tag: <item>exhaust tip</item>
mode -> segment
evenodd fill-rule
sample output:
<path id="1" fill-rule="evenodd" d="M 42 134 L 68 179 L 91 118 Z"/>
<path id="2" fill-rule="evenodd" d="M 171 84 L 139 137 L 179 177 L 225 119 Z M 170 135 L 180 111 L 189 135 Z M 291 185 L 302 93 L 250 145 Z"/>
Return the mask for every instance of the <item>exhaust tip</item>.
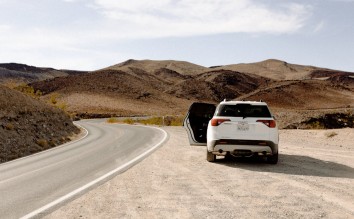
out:
<path id="1" fill-rule="evenodd" d="M 223 150 L 221 149 L 218 150 L 219 153 L 223 153 Z"/>

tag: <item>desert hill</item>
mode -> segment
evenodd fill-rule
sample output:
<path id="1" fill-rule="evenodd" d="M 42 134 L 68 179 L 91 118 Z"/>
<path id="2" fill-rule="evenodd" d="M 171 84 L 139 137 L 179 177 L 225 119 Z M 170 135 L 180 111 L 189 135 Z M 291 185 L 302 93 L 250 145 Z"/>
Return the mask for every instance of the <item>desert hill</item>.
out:
<path id="1" fill-rule="evenodd" d="M 83 75 L 79 75 L 57 78 L 49 80 L 32 83 L 31 86 L 42 91 L 45 98 L 49 98 L 52 93 L 56 93 L 60 95 L 61 100 L 68 103 L 68 112 L 79 114 L 127 115 L 140 115 L 144 114 L 151 115 L 163 113 L 164 114 L 170 114 L 182 111 L 188 104 L 187 100 L 177 98 L 163 92 L 165 83 L 155 78 L 148 74 L 143 73 L 138 77 L 128 73 L 118 70 L 105 69 Z"/>
<path id="2" fill-rule="evenodd" d="M 40 101 L 25 95 L 19 92 L 0 85 L 0 163 L 6 161 L 31 154 L 42 150 L 50 148 L 68 141 L 70 136 L 71 136 L 79 131 L 73 124 L 69 116 L 57 108 L 47 105 Z"/>
<path id="3" fill-rule="evenodd" d="M 318 78 L 331 76 L 336 75 L 350 75 L 353 73 L 316 67 L 312 66 L 308 66 L 293 64 L 288 63 L 284 61 L 273 59 L 263 61 L 254 63 L 247 63 L 236 64 L 221 66 L 214 68 L 217 70 L 222 69 L 241 72 L 253 74 L 275 80 L 300 80 Z"/>
<path id="4" fill-rule="evenodd" d="M 289 81 L 277 82 L 265 88 L 258 89 L 245 95 L 240 96 L 236 99 L 258 100 L 262 100 L 270 104 L 273 108 L 294 109 L 319 109 L 342 108 L 354 108 L 354 78 L 347 76 L 339 76 L 324 80 L 309 80 Z"/>
<path id="5" fill-rule="evenodd" d="M 170 61 L 152 64 L 149 60 L 149 66 L 139 68 L 135 67 L 124 70 L 110 67 L 83 75 L 77 75 L 36 82 L 30 84 L 37 90 L 41 90 L 46 97 L 54 92 L 58 93 L 62 96 L 62 100 L 68 103 L 70 112 L 94 114 L 109 113 L 116 115 L 135 115 L 168 114 L 184 114 L 191 102 L 196 101 L 212 102 L 216 103 L 226 98 L 231 99 L 250 92 L 262 86 L 266 86 L 271 80 L 259 76 L 224 70 L 212 70 L 200 73 L 190 74 L 186 74 L 181 71 L 182 67 L 176 68 L 177 64 L 183 64 L 183 68 L 187 68 L 185 62 L 178 62 L 172 65 Z M 144 65 L 137 61 L 133 61 L 135 66 Z M 173 66 L 175 70 L 166 67 Z"/>
<path id="6" fill-rule="evenodd" d="M 164 61 L 142 60 L 131 60 L 96 71 L 85 74 L 80 74 L 34 82 L 30 85 L 44 93 L 44 99 L 49 99 L 51 95 L 58 94 L 61 101 L 68 103 L 68 112 L 82 115 L 102 116 L 155 115 L 185 114 L 190 104 L 195 101 L 216 103 L 224 99 L 248 99 L 268 101 L 273 108 L 307 110 L 311 109 L 348 108 L 354 107 L 353 73 L 309 66 L 297 65 L 278 60 L 271 59 L 255 63 L 220 66 L 207 68 L 187 62 L 168 60 Z"/>
<path id="7" fill-rule="evenodd" d="M 51 68 L 42 68 L 23 64 L 13 63 L 4 63 L 0 65 L 0 83 L 4 84 L 9 83 L 28 83 L 41 80 L 49 79 L 57 77 L 64 77 L 70 75 L 82 74 L 87 72 L 81 71 L 63 70 L 59 70 Z"/>
<path id="8" fill-rule="evenodd" d="M 163 69 L 171 70 L 172 71 L 182 75 L 193 75 L 207 71 L 208 71 L 208 68 L 188 62 L 184 61 L 166 60 L 154 61 L 156 60 L 135 60 L 131 59 L 126 61 L 119 64 L 108 67 L 108 69 L 117 70 L 121 70 L 129 73 L 133 73 L 134 75 L 136 69 L 152 74 L 156 73 L 158 70 Z"/>

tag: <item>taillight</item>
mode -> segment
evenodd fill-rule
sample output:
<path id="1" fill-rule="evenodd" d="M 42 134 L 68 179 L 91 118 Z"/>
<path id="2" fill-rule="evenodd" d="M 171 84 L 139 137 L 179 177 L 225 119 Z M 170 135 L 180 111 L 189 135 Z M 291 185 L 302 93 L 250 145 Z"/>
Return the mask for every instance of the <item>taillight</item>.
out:
<path id="1" fill-rule="evenodd" d="M 262 122 L 263 123 L 270 128 L 275 128 L 276 126 L 276 121 L 274 120 L 257 120 L 257 122 Z"/>
<path id="2" fill-rule="evenodd" d="M 211 122 L 211 126 L 218 126 L 224 122 L 228 121 L 232 121 L 229 119 L 212 119 Z"/>

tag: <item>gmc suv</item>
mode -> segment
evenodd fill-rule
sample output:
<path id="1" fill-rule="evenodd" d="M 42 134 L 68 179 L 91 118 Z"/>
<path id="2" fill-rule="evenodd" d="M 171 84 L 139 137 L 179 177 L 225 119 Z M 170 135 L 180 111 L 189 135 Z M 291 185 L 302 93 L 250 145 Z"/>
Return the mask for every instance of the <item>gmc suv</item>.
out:
<path id="1" fill-rule="evenodd" d="M 275 164 L 278 162 L 278 149 L 279 137 L 277 124 L 268 107 L 265 102 L 247 101 L 223 101 L 216 108 L 213 104 L 199 103 L 193 103 L 190 108 L 184 121 L 184 126 L 187 131 L 189 138 L 190 145 L 207 145 L 207 161 L 212 162 L 216 160 L 216 155 L 221 156 L 227 156 L 231 155 L 237 157 L 247 157 L 256 155 L 265 156 L 268 163 Z"/>

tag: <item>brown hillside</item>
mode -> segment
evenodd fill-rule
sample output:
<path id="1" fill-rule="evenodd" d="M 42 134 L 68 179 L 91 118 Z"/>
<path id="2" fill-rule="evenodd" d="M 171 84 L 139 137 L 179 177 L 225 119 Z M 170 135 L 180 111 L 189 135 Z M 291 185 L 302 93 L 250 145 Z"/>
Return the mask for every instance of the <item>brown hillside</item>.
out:
<path id="1" fill-rule="evenodd" d="M 217 70 L 213 71 L 210 71 L 196 75 L 196 76 L 188 80 L 183 80 L 182 82 L 178 83 L 167 91 L 170 94 L 180 97 L 188 99 L 208 100 L 216 102 L 220 102 L 224 99 L 233 99 L 241 95 L 246 94 L 260 87 L 271 83 L 271 80 L 257 76 L 244 74 L 243 73 L 226 70 Z"/>
<path id="2" fill-rule="evenodd" d="M 160 69 L 168 69 L 183 75 L 192 75 L 200 73 L 208 70 L 208 68 L 202 66 L 187 62 L 183 61 L 165 60 L 158 61 L 152 60 L 135 60 L 131 59 L 122 63 L 108 67 L 108 69 L 119 70 L 121 70 L 130 73 L 132 68 L 139 69 L 140 69 L 148 73 L 153 73 L 159 70 Z"/>
<path id="3" fill-rule="evenodd" d="M 51 68 L 40 68 L 38 67 L 15 63 L 4 63 L 0 65 L 0 84 L 4 84 L 13 83 L 17 84 L 20 83 L 29 83 L 42 80 L 49 79 L 57 77 L 62 77 L 70 75 L 81 74 L 87 73 L 88 72 L 81 71 L 63 70 L 59 70 Z"/>
<path id="4" fill-rule="evenodd" d="M 49 98 L 51 93 L 55 92 L 60 94 L 61 100 L 67 102 L 69 106 L 68 111 L 79 114 L 108 114 L 124 116 L 131 115 L 147 115 L 170 114 L 181 114 L 189 104 L 188 100 L 181 99 L 164 93 L 165 86 L 169 85 L 160 80 L 152 75 L 148 74 L 144 71 L 139 72 L 139 77 L 119 70 L 106 69 L 83 75 L 79 75 L 53 79 L 31 84 L 35 89 L 40 89 L 46 96 L 43 98 Z"/>
<path id="5" fill-rule="evenodd" d="M 79 75 L 67 77 L 58 78 L 30 84 L 37 90 L 40 90 L 47 96 L 54 92 L 61 94 L 63 100 L 67 102 L 69 106 L 69 111 L 79 114 L 85 113 L 94 114 L 100 114 L 107 113 L 124 116 L 129 115 L 174 114 L 184 114 L 191 102 L 195 101 L 218 102 L 226 98 L 231 99 L 247 93 L 271 82 L 271 80 L 252 75 L 252 76 L 237 72 L 227 71 L 221 70 L 192 75 L 181 74 L 173 70 L 165 68 L 157 68 L 148 72 L 143 69 L 130 67 L 128 72 L 120 70 L 106 69 L 83 75 Z"/>
<path id="6" fill-rule="evenodd" d="M 221 66 L 214 69 L 222 69 L 236 71 L 240 72 L 253 74 L 279 81 L 284 80 L 301 80 L 314 78 L 325 77 L 336 75 L 353 75 L 352 73 L 344 72 L 316 67 L 312 66 L 308 66 L 293 64 L 288 63 L 284 61 L 272 59 L 254 63 L 242 64 L 237 64 Z"/>
<path id="7" fill-rule="evenodd" d="M 2 162 L 25 156 L 46 149 L 50 148 L 68 141 L 70 136 L 79 131 L 72 123 L 70 117 L 58 109 L 47 105 L 37 100 L 27 96 L 19 92 L 0 85 L 0 162 Z"/>
<path id="8" fill-rule="evenodd" d="M 333 79 L 326 80 L 314 80 L 292 81 L 278 82 L 266 88 L 260 89 L 248 94 L 239 97 L 238 99 L 257 100 L 263 100 L 275 108 L 294 109 L 317 109 L 340 108 L 354 107 L 354 84 L 351 80 L 343 82 L 339 81 L 333 81 Z"/>
<path id="9" fill-rule="evenodd" d="M 208 68 L 186 62 L 169 60 L 165 61 L 140 60 L 128 60 L 128 61 L 97 71 L 86 74 L 75 75 L 32 83 L 35 88 L 44 92 L 44 99 L 49 99 L 54 93 L 60 96 L 59 100 L 67 103 L 69 112 L 75 113 L 84 116 L 106 116 L 117 115 L 121 116 L 138 115 L 154 115 L 185 114 L 190 104 L 195 101 L 216 103 L 224 99 L 241 99 L 264 100 L 268 102 L 272 108 L 286 116 L 290 110 L 300 110 L 301 112 L 292 118 L 298 117 L 308 109 L 342 108 L 353 107 L 353 73 L 339 71 L 309 66 L 296 65 L 277 60 L 268 60 L 256 63 L 231 65 Z"/>

